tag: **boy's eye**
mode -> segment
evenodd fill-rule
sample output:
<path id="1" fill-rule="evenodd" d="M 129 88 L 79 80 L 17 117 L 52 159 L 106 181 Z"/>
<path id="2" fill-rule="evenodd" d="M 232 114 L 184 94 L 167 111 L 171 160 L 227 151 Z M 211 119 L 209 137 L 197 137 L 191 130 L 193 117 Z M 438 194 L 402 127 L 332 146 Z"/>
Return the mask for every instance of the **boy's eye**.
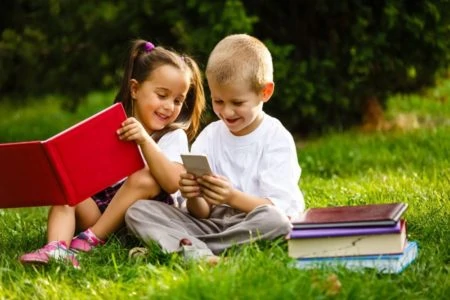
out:
<path id="1" fill-rule="evenodd" d="M 242 102 L 233 102 L 233 105 L 238 106 L 240 106 L 244 103 Z"/>

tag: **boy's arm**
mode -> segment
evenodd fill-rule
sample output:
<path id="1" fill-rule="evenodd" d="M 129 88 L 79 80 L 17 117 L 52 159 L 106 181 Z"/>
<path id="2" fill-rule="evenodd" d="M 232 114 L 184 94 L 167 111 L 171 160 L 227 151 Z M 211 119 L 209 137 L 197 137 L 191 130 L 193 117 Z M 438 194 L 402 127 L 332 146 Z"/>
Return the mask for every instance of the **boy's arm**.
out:
<path id="1" fill-rule="evenodd" d="M 209 217 L 210 211 L 210 206 L 201 196 L 200 187 L 196 180 L 196 177 L 192 174 L 186 173 L 182 173 L 180 176 L 179 185 L 181 194 L 186 199 L 186 206 L 189 213 L 195 217 L 200 219 L 204 219 Z"/>
<path id="2" fill-rule="evenodd" d="M 204 200 L 211 205 L 217 205 L 226 204 L 242 212 L 248 213 L 260 205 L 272 205 L 272 202 L 268 199 L 251 195 L 235 189 L 226 177 L 214 175 L 210 176 L 206 175 L 198 179 L 201 186 L 201 192 Z"/>
<path id="3" fill-rule="evenodd" d="M 186 204 L 187 210 L 188 210 L 190 214 L 199 219 L 205 219 L 209 217 L 211 210 L 211 206 L 207 203 L 205 199 L 201 197 L 198 197 L 194 198 L 188 198 Z"/>
<path id="4" fill-rule="evenodd" d="M 230 198 L 229 205 L 234 208 L 243 212 L 248 213 L 255 209 L 257 207 L 263 205 L 273 205 L 273 203 L 268 199 L 254 196 L 243 192 L 238 190 L 235 190 L 234 197 Z"/>

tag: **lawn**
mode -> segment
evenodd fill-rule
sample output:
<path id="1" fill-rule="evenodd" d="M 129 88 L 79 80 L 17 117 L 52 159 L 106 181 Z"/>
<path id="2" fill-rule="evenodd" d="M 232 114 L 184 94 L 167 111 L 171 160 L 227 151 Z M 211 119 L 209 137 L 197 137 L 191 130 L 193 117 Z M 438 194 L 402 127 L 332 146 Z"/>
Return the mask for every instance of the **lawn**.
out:
<path id="1" fill-rule="evenodd" d="M 162 254 L 155 248 L 149 257 L 137 260 L 127 258 L 130 243 L 125 244 L 114 238 L 103 247 L 79 257 L 82 268 L 77 270 L 59 263 L 44 267 L 22 266 L 18 261 L 18 255 L 42 245 L 45 241 L 47 208 L 0 209 L 0 299 L 140 299 L 144 298 L 197 299 L 444 299 L 450 295 L 449 265 L 450 207 L 450 81 L 444 81 L 436 88 L 414 95 L 396 95 L 390 99 L 386 116 L 389 122 L 396 122 L 396 117 L 405 115 L 410 124 L 390 131 L 368 133 L 354 130 L 299 142 L 299 160 L 303 170 L 300 186 L 305 195 L 307 206 L 322 206 L 395 202 L 402 201 L 410 205 L 405 215 L 408 225 L 408 238 L 419 243 L 419 258 L 400 275 L 382 275 L 370 270 L 354 272 L 343 269 L 301 270 L 290 267 L 290 259 L 286 253 L 286 242 L 260 243 L 229 251 L 224 260 L 215 267 L 186 263 L 179 256 Z M 55 99 L 50 98 L 23 109 L 6 106 L 0 108 L 0 141 L 46 138 L 107 105 L 113 94 L 94 94 L 75 116 L 56 109 Z"/>

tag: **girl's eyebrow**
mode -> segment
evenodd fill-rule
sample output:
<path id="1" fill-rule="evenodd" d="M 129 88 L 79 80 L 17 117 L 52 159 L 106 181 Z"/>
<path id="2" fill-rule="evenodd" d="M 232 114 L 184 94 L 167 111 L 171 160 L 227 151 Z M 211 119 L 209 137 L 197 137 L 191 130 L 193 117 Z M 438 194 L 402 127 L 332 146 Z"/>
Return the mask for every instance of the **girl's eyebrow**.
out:
<path id="1" fill-rule="evenodd" d="M 163 87 L 157 87 L 154 89 L 159 90 L 170 91 L 170 89 Z"/>

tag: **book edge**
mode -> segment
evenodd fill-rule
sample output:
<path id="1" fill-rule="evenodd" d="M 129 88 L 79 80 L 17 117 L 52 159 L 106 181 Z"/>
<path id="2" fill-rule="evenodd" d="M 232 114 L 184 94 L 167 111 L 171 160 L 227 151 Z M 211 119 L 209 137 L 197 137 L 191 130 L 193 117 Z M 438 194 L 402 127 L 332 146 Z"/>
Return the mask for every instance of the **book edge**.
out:
<path id="1" fill-rule="evenodd" d="M 290 234 L 289 239 L 310 239 L 315 238 L 334 237 L 345 236 L 366 235 L 370 235 L 391 234 L 400 233 L 406 225 L 406 220 L 401 219 L 392 226 L 354 226 L 350 227 L 318 228 L 293 228 Z M 320 231 L 323 230 L 327 230 L 331 231 L 339 229 L 346 229 L 343 231 L 334 233 L 330 232 L 327 234 L 321 234 Z M 302 235 L 298 233 L 303 231 L 307 231 L 308 235 Z M 364 232 L 365 228 L 369 232 Z M 313 233 L 313 231 L 317 231 L 317 233 Z M 291 235 L 294 234 L 294 236 Z"/>
<path id="2" fill-rule="evenodd" d="M 328 267 L 330 268 L 343 267 L 350 270 L 359 271 L 366 269 L 374 269 L 381 273 L 387 273 L 396 274 L 400 273 L 410 265 L 414 261 L 415 261 L 418 255 L 418 245 L 416 241 L 409 241 L 407 246 L 402 254 L 383 254 L 378 257 L 372 258 L 374 256 L 361 256 L 359 259 L 358 256 L 351 256 L 352 259 L 336 257 L 334 258 L 327 257 L 323 258 L 298 258 L 293 260 L 292 264 L 299 269 L 307 269 Z M 345 262 L 349 263 L 358 261 L 363 262 L 366 257 L 371 266 L 359 264 L 344 264 Z M 385 256 L 393 259 L 387 260 L 382 260 L 379 258 Z M 386 267 L 383 265 L 377 264 L 381 262 L 391 264 Z"/>
<path id="3" fill-rule="evenodd" d="M 308 209 L 304 211 L 300 218 L 292 222 L 293 226 L 298 229 L 303 228 L 325 228 L 329 227 L 331 228 L 339 226 L 340 227 L 367 226 L 391 226 L 398 222 L 401 217 L 408 207 L 407 203 L 403 202 L 395 202 L 393 203 L 381 203 L 358 205 L 353 205 L 329 207 L 308 208 Z M 354 209 L 358 207 L 379 206 L 382 205 L 396 205 L 394 212 L 389 215 L 389 219 L 378 220 L 360 221 L 333 222 L 332 223 L 316 222 L 306 222 L 304 221 L 309 212 L 314 209 L 341 208 L 349 208 Z"/>

